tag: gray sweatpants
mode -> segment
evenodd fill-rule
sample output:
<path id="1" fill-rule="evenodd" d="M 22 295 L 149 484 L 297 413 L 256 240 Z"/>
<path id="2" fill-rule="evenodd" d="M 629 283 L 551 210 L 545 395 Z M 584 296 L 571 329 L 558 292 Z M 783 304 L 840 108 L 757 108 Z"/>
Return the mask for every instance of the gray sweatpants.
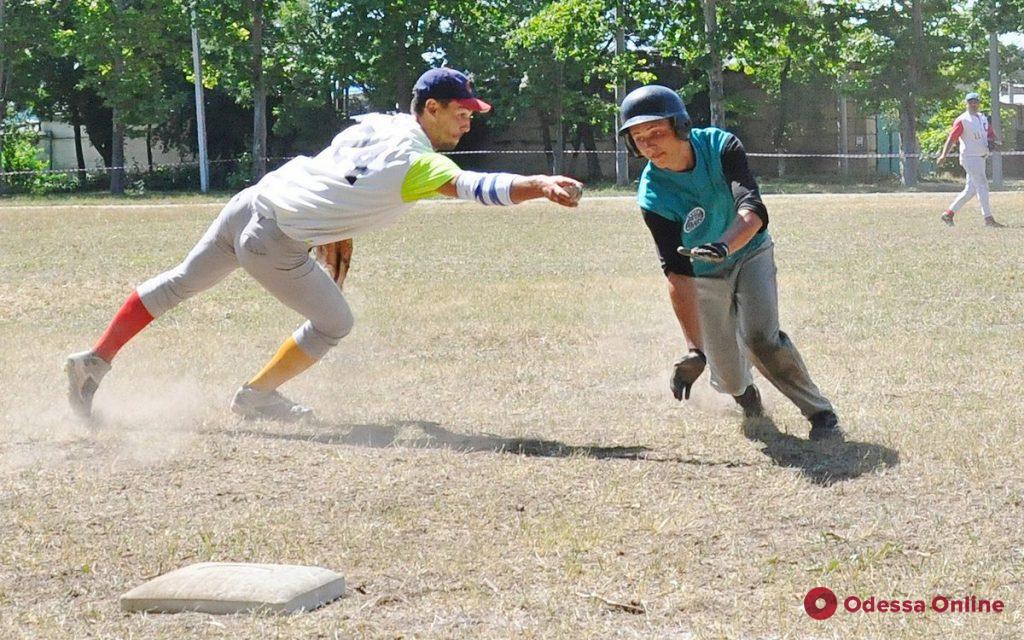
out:
<path id="1" fill-rule="evenodd" d="M 734 396 L 739 395 L 752 383 L 750 365 L 751 361 L 765 377 L 797 406 L 805 417 L 833 408 L 813 382 L 794 344 L 779 327 L 776 270 L 773 254 L 773 244 L 770 240 L 723 273 L 712 277 L 697 277 L 698 305 L 706 355 L 711 372 L 711 384 L 717 390 Z"/>
<path id="2" fill-rule="evenodd" d="M 319 359 L 351 331 L 354 321 L 350 308 L 337 285 L 309 254 L 309 246 L 284 234 L 273 219 L 261 217 L 251 208 L 255 190 L 249 187 L 233 197 L 180 265 L 145 282 L 137 288 L 142 303 L 155 319 L 187 299 L 215 285 L 240 266 L 281 302 L 308 319 L 293 334 L 298 346 L 312 358 Z"/>

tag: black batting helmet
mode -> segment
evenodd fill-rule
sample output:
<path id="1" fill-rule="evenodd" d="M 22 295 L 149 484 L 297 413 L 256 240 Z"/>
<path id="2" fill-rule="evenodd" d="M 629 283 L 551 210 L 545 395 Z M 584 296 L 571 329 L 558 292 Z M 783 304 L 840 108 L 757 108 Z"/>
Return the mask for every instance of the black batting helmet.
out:
<path id="1" fill-rule="evenodd" d="M 620 108 L 622 123 L 617 133 L 625 138 L 626 144 L 632 155 L 639 156 L 639 151 L 628 131 L 633 125 L 664 119 L 671 119 L 675 132 L 680 139 L 688 139 L 691 121 L 684 103 L 675 91 L 667 87 L 659 85 L 645 85 L 634 90 L 625 97 Z"/>

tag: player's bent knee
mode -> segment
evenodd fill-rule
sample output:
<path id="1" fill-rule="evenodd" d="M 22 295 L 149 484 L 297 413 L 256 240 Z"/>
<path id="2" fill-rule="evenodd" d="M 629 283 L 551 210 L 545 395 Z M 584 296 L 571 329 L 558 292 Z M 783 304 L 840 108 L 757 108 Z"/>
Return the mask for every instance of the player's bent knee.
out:
<path id="1" fill-rule="evenodd" d="M 314 325 L 311 321 L 305 322 L 296 332 L 294 337 L 298 346 L 312 358 L 320 359 L 331 349 L 337 345 L 351 330 L 354 324 L 350 312 L 346 317 L 335 323 L 319 324 Z"/>
<path id="2" fill-rule="evenodd" d="M 346 305 L 344 310 L 336 314 L 330 323 L 325 326 L 316 326 L 325 335 L 334 341 L 335 346 L 339 342 L 351 332 L 354 326 L 354 316 Z"/>
<path id="3" fill-rule="evenodd" d="M 184 274 L 178 269 L 174 269 L 149 279 L 137 287 L 138 294 L 143 304 L 154 318 L 162 315 L 198 292 L 192 290 L 183 284 Z"/>

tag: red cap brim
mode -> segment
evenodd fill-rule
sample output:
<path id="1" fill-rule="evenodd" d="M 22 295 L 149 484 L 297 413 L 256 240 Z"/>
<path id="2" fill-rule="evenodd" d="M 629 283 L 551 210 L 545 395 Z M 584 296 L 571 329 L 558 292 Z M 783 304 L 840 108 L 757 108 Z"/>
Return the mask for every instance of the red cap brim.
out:
<path id="1" fill-rule="evenodd" d="M 462 106 L 476 112 L 487 113 L 492 109 L 491 105 L 477 98 L 466 98 L 464 99 L 457 99 L 456 102 Z"/>

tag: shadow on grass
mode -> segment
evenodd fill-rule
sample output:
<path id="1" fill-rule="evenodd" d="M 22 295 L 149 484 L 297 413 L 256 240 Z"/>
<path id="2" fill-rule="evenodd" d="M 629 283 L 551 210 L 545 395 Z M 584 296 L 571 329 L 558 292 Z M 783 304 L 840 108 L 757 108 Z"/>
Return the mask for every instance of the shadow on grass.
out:
<path id="1" fill-rule="evenodd" d="M 510 438 L 492 434 L 464 434 L 451 431 L 432 421 L 400 421 L 385 425 L 371 424 L 331 424 L 322 422 L 315 423 L 316 431 L 312 433 L 267 431 L 254 429 L 238 429 L 228 432 L 229 435 L 246 435 L 264 438 L 335 445 L 346 445 L 376 448 L 394 447 L 430 449 L 445 449 L 458 452 L 506 453 L 531 457 L 585 457 L 597 459 L 617 459 L 656 462 L 668 462 L 704 466 L 742 467 L 749 464 L 729 461 L 715 461 L 659 455 L 646 446 L 611 446 L 568 445 L 559 441 L 528 438 Z M 419 430 L 422 434 L 409 434 L 410 429 Z"/>
<path id="2" fill-rule="evenodd" d="M 743 425 L 744 436 L 763 445 L 762 451 L 778 466 L 797 468 L 813 483 L 823 486 L 830 486 L 838 482 L 853 479 L 865 474 L 896 466 L 900 463 L 898 451 L 880 445 L 850 441 L 811 441 L 780 432 L 774 422 L 767 417 L 746 420 Z"/>

